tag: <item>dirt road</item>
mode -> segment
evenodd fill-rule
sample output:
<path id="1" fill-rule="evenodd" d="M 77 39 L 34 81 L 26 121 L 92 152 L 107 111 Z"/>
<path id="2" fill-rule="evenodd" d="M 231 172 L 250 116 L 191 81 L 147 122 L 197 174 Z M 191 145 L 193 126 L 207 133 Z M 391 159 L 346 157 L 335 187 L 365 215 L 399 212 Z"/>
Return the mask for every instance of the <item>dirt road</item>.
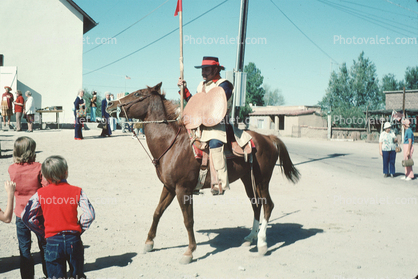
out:
<path id="1" fill-rule="evenodd" d="M 0 132 L 0 137 L 3 157 L 0 161 L 1 182 L 9 179 L 7 170 L 12 161 L 11 157 L 14 139 L 22 135 L 30 135 L 37 143 L 37 161 L 42 162 L 47 156 L 59 154 L 65 157 L 69 164 L 69 183 L 82 187 L 90 199 L 96 211 L 96 219 L 91 227 L 82 237 L 85 247 L 85 270 L 88 278 L 316 278 L 414 278 L 418 273 L 418 241 L 415 234 L 418 230 L 418 184 L 416 180 L 408 182 L 395 178 L 383 178 L 377 145 L 360 142 L 332 142 L 303 139 L 284 138 L 292 159 L 302 174 L 302 180 L 295 185 L 285 181 L 278 167 L 274 172 L 270 188 L 275 207 L 267 231 L 268 253 L 263 257 L 259 257 L 255 246 L 241 247 L 243 238 L 249 233 L 252 223 L 252 210 L 241 182 L 232 183 L 230 190 L 224 196 L 214 197 L 207 191 L 194 199 L 195 233 L 198 246 L 191 264 L 184 266 L 178 263 L 188 243 L 187 235 L 176 199 L 162 217 L 155 241 L 155 251 L 147 254 L 142 254 L 144 244 L 161 191 L 162 186 L 149 159 L 136 140 L 118 131 L 110 138 L 98 138 L 99 130 L 84 131 L 85 140 L 75 142 L 72 130 L 50 131 L 27 133 Z M 0 278 L 19 278 L 19 254 L 14 219 L 11 224 L 0 224 Z M 36 276 L 42 277 L 38 251 L 35 242 L 32 249 L 36 260 Z M 2 185 L 0 191 L 0 207 L 5 208 L 6 196 Z M 399 176 L 402 170 L 398 156 L 396 166 Z"/>

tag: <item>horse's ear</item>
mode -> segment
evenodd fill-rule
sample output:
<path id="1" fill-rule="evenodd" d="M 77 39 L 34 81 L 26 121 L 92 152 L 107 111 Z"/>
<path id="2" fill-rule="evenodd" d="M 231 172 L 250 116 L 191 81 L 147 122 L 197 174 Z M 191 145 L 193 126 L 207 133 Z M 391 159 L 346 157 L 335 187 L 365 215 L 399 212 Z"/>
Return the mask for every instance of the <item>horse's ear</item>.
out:
<path id="1" fill-rule="evenodd" d="M 156 85 L 153 89 L 155 91 L 159 93 L 160 94 L 161 94 L 161 90 L 162 82 L 160 82 L 160 83 Z"/>

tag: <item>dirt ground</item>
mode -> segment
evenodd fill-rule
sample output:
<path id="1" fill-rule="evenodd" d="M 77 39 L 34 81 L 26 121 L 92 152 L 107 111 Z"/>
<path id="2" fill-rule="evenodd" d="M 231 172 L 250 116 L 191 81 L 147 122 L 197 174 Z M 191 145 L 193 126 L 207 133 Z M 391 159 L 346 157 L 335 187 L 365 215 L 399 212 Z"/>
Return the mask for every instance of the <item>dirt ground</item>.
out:
<path id="1" fill-rule="evenodd" d="M 31 133 L 0 132 L 2 155 L 0 162 L 0 181 L 9 180 L 7 169 L 12 162 L 13 141 L 19 136 L 28 135 L 37 142 L 37 161 L 41 162 L 50 155 L 61 155 L 67 159 L 69 166 L 69 183 L 83 188 L 95 208 L 96 218 L 90 229 L 81 236 L 85 247 L 85 270 L 88 278 L 311 278 L 351 279 L 356 278 L 414 278 L 418 273 L 418 240 L 415 234 L 418 230 L 417 181 L 406 182 L 396 178 L 389 181 L 381 176 L 381 163 L 377 158 L 376 146 L 362 142 L 330 142 L 318 140 L 285 138 L 292 159 L 302 174 L 302 180 L 295 186 L 284 179 L 278 167 L 274 172 L 270 186 L 270 192 L 275 205 L 267 232 L 268 252 L 264 257 L 260 257 L 254 244 L 249 247 L 241 247 L 243 238 L 249 234 L 252 223 L 252 210 L 241 182 L 235 182 L 224 196 L 213 197 L 208 190 L 194 200 L 195 233 L 197 244 L 193 262 L 188 265 L 180 265 L 179 261 L 188 244 L 187 234 L 178 204 L 175 199 L 165 213 L 158 228 L 154 252 L 142 254 L 144 244 L 161 191 L 162 186 L 149 159 L 137 141 L 119 130 L 110 138 L 99 138 L 100 130 L 92 129 L 84 132 L 84 141 L 74 141 L 74 130 L 50 130 Z M 19 255 L 14 218 L 11 224 L 0 224 L 0 278 L 19 278 Z M 32 249 L 36 263 L 35 269 L 37 278 L 42 277 L 39 251 L 34 241 Z M 0 208 L 5 209 L 6 195 L 2 184 L 0 190 Z M 333 157 L 326 154 L 340 154 Z"/>

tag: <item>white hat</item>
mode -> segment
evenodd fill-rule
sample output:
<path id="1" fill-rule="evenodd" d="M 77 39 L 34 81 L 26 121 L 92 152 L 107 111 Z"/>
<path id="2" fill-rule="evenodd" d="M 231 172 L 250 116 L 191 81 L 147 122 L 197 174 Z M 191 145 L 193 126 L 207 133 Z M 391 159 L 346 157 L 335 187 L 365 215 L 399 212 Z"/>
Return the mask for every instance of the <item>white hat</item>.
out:
<path id="1" fill-rule="evenodd" d="M 385 122 L 384 126 L 384 130 L 385 129 L 391 128 L 391 126 L 390 122 Z"/>

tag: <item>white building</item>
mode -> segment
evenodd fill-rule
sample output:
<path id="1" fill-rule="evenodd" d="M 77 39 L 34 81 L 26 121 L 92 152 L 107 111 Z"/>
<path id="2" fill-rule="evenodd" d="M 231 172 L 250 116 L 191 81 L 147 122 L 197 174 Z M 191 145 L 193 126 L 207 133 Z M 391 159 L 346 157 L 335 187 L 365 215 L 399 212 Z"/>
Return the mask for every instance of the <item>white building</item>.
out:
<path id="1" fill-rule="evenodd" d="M 77 95 L 78 90 L 82 88 L 83 35 L 98 24 L 71 0 L 0 0 L 0 16 L 1 20 L 0 31 L 0 91 L 6 85 L 11 86 L 14 94 L 18 88 L 24 94 L 27 90 L 31 91 L 37 109 L 54 106 L 63 106 L 63 112 L 60 116 L 60 123 L 70 123 L 74 121 L 73 108 L 73 103 Z M 44 121 L 55 120 L 55 114 L 43 114 Z"/>

